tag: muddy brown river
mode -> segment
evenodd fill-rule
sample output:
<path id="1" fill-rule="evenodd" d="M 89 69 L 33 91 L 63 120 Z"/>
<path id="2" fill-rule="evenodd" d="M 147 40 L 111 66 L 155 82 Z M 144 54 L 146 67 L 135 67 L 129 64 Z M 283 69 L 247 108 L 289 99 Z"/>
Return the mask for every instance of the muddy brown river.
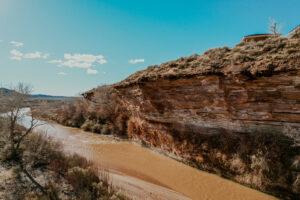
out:
<path id="1" fill-rule="evenodd" d="M 82 131 L 83 130 L 66 127 L 53 123 L 48 123 L 37 128 L 36 131 L 43 133 L 62 143 L 65 151 L 71 153 L 76 153 L 95 163 L 96 166 L 108 172 L 113 185 L 119 188 L 127 195 L 134 199 L 185 200 L 183 199 L 204 200 L 259 200 L 276 199 L 276 198 L 225 179 L 213 174 L 207 173 L 193 168 L 183 164 L 168 157 L 129 141 L 119 141 L 109 136 L 104 136 Z M 24 125 L 28 124 L 28 117 L 21 123 Z"/>

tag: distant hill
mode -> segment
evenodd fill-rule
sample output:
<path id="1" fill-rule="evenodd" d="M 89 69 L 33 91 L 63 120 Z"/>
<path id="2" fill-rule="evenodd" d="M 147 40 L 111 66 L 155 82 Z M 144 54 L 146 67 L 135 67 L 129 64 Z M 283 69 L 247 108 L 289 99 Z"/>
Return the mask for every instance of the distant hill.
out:
<path id="1" fill-rule="evenodd" d="M 70 100 L 74 98 L 74 97 L 58 96 L 54 96 L 42 94 L 35 94 L 31 95 L 31 98 L 41 100 Z"/>
<path id="2" fill-rule="evenodd" d="M 0 94 L 2 95 L 6 95 L 4 96 L 12 94 L 14 91 L 6 88 L 0 88 Z"/>
<path id="3" fill-rule="evenodd" d="M 59 96 L 55 96 L 43 94 L 32 94 L 31 97 L 32 99 L 37 100 L 69 100 L 73 99 L 73 97 Z M 10 95 L 14 92 L 16 91 L 5 88 L 0 88 L 0 94 L 2 95 L 6 95 L 4 96 Z"/>

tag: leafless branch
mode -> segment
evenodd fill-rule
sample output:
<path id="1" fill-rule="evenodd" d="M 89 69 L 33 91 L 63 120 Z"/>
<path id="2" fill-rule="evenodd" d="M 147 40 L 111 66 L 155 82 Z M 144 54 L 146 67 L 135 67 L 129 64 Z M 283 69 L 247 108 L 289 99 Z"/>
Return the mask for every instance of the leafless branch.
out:
<path id="1" fill-rule="evenodd" d="M 27 136 L 32 133 L 35 128 L 43 124 L 39 123 L 34 118 L 31 113 L 31 118 L 29 126 L 24 130 L 19 130 L 17 124 L 21 121 L 26 117 L 26 113 L 21 109 L 28 107 L 28 102 L 31 91 L 31 87 L 21 83 L 16 86 L 17 87 L 11 89 L 7 94 L 0 94 L 0 102 L 2 109 L 0 110 L 5 110 L 7 113 L 9 124 L 9 135 L 11 154 L 11 159 L 15 160 L 20 166 L 21 170 L 32 183 L 45 195 L 48 193 L 44 189 L 44 187 L 37 182 L 30 174 L 27 170 L 25 165 L 23 163 L 23 159 L 22 154 L 20 150 L 20 147 L 22 143 Z"/>

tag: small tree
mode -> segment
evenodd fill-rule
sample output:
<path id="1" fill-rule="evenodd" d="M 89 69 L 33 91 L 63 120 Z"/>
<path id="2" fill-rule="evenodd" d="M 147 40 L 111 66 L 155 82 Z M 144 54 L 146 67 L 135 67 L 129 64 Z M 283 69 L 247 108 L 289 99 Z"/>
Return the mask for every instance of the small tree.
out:
<path id="1" fill-rule="evenodd" d="M 273 19 L 270 19 L 269 26 L 269 32 L 272 34 L 276 35 L 280 35 L 280 27 L 277 21 Z"/>
<path id="2" fill-rule="evenodd" d="M 28 107 L 28 99 L 31 92 L 31 88 L 23 83 L 19 83 L 18 85 L 10 90 L 6 94 L 2 94 L 0 99 L 2 108 L 1 110 L 5 110 L 7 112 L 6 116 L 8 120 L 8 125 L 10 148 L 10 154 L 12 159 L 19 159 L 20 145 L 27 135 L 29 135 L 38 124 L 36 120 L 31 115 L 30 118 L 31 118 L 27 128 L 28 129 L 22 130 L 18 127 L 18 122 L 20 122 L 24 119 L 26 115 L 30 115 L 30 113 L 25 113 L 24 110 L 25 107 Z"/>
<path id="3" fill-rule="evenodd" d="M 20 82 L 16 87 L 14 87 L 9 90 L 5 90 L 5 93 L 0 94 L 0 100 L 1 110 L 6 112 L 5 116 L 7 119 L 8 134 L 9 146 L 7 158 L 17 163 L 22 171 L 25 175 L 43 194 L 47 194 L 43 187 L 33 178 L 27 170 L 23 160 L 21 146 L 22 143 L 27 136 L 33 132 L 34 128 L 40 125 L 37 120 L 35 120 L 30 111 L 28 112 L 24 112 L 24 108 L 30 107 L 28 102 L 29 102 L 30 95 L 31 91 L 31 87 Z M 25 129 L 21 128 L 18 124 L 28 117 L 30 118 L 29 123 Z"/>

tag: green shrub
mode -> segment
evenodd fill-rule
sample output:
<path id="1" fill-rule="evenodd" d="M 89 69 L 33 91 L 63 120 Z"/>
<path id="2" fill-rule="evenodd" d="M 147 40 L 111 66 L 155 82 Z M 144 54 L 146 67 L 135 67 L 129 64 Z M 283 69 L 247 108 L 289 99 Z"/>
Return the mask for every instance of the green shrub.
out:
<path id="1" fill-rule="evenodd" d="M 111 132 L 110 128 L 109 128 L 108 124 L 104 124 L 102 127 L 101 132 L 101 134 L 105 135 L 109 135 Z"/>
<path id="2" fill-rule="evenodd" d="M 33 134 L 24 141 L 24 145 L 23 150 L 24 148 L 23 157 L 25 162 L 29 165 L 34 168 L 46 167 L 47 166 L 54 160 L 61 160 L 63 156 L 62 151 L 62 147 L 60 143 L 54 142 L 51 138 L 43 136 L 44 135 L 38 134 Z"/>
<path id="3" fill-rule="evenodd" d="M 82 126 L 80 127 L 85 131 L 92 131 L 94 124 L 94 122 L 90 120 L 86 120 Z"/>
<path id="4" fill-rule="evenodd" d="M 102 127 L 102 125 L 98 123 L 96 124 L 94 124 L 92 128 L 92 132 L 97 133 L 101 133 Z"/>
<path id="5" fill-rule="evenodd" d="M 67 179 L 74 189 L 76 194 L 79 194 L 86 191 L 93 192 L 95 188 L 94 189 L 94 185 L 100 182 L 99 177 L 95 174 L 97 174 L 93 169 L 89 168 L 86 168 L 74 167 L 70 169 L 69 169 L 67 173 Z"/>

